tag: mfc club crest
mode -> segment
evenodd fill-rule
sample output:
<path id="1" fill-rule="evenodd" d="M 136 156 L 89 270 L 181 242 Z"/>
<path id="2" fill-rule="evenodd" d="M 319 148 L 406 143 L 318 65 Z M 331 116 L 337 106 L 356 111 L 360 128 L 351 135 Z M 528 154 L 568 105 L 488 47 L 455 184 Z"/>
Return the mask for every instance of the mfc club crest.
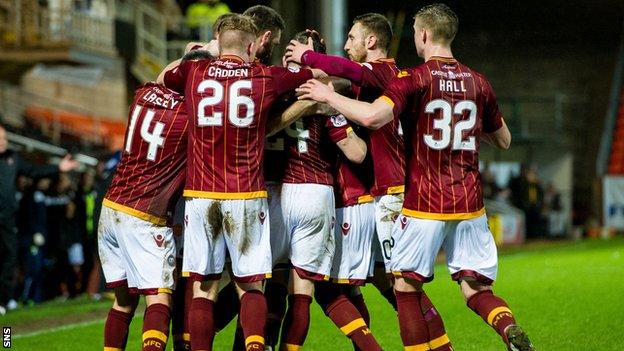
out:
<path id="1" fill-rule="evenodd" d="M 266 218 L 266 213 L 262 211 L 260 212 L 259 212 L 258 216 L 261 223 L 263 225 Z"/>
<path id="2" fill-rule="evenodd" d="M 343 223 L 341 227 L 342 232 L 345 236 L 347 235 L 349 231 L 351 226 L 350 225 L 349 223 Z"/>
<path id="3" fill-rule="evenodd" d="M 402 216 L 400 217 L 401 227 L 403 229 L 405 229 L 408 224 L 408 218 L 404 216 Z"/>

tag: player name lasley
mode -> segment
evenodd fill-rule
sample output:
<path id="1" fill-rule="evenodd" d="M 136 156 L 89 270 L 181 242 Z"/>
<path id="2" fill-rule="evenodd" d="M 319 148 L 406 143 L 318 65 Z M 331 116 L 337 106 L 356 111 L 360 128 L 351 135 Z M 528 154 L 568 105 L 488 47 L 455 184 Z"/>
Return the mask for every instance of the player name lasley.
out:
<path id="1" fill-rule="evenodd" d="M 158 105 L 167 109 L 171 109 L 175 108 L 177 104 L 179 104 L 180 100 L 176 101 L 176 99 L 172 97 L 173 98 L 164 98 L 157 95 L 156 93 L 151 92 L 147 94 L 142 98 L 147 102 L 150 102 L 154 104 Z"/>
<path id="2" fill-rule="evenodd" d="M 452 81 L 448 80 L 440 79 L 439 84 L 439 88 L 441 92 L 466 92 L 465 86 L 464 85 L 464 81 Z"/>

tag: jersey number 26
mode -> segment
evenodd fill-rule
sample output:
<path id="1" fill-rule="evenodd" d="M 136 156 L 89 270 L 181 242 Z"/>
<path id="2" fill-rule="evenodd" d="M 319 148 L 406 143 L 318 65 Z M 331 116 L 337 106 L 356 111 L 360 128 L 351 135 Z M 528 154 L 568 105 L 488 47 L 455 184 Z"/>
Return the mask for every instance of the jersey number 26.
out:
<path id="1" fill-rule="evenodd" d="M 231 84 L 228 89 L 228 105 L 226 111 L 229 122 L 238 127 L 248 127 L 253 121 L 255 106 L 253 100 L 248 96 L 241 94 L 240 89 L 251 89 L 252 85 L 251 80 L 240 80 Z M 197 89 L 197 93 L 202 93 L 211 88 L 213 92 L 212 96 L 207 96 L 201 99 L 198 105 L 198 118 L 197 122 L 199 127 L 210 126 L 223 126 L 223 112 L 214 111 L 212 115 L 206 115 L 206 107 L 220 104 L 223 100 L 224 96 L 224 86 L 219 82 L 215 80 L 204 80 L 199 85 Z M 246 112 L 241 115 L 239 110 L 242 106 L 246 107 Z"/>

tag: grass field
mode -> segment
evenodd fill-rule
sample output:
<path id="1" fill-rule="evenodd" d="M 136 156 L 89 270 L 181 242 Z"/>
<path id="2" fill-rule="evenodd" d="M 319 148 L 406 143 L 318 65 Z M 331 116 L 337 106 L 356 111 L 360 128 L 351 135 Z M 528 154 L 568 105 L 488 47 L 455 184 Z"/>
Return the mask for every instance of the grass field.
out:
<path id="1" fill-rule="evenodd" d="M 521 324 L 529 334 L 538 350 L 546 351 L 567 350 L 624 350 L 624 237 L 611 240 L 533 244 L 521 249 L 508 249 L 500 254 L 499 277 L 494 290 L 506 299 Z M 102 334 L 105 315 L 111 302 L 72 301 L 63 303 L 55 302 L 16 311 L 0 318 L 2 326 L 11 326 L 13 333 L 13 349 L 50 351 L 61 350 L 101 350 Z M 426 286 L 426 290 L 443 316 L 447 330 L 456 350 L 505 350 L 500 339 L 485 323 L 466 307 L 456 285 L 449 278 L 445 267 L 439 264 L 436 268 L 436 279 Z M 373 288 L 364 288 L 364 294 L 372 317 L 371 328 L 385 350 L 402 350 L 396 315 L 389 306 Z M 351 345 L 324 315 L 314 303 L 311 326 L 304 350 L 351 350 Z M 135 318 L 132 327 L 128 350 L 140 350 L 141 318 Z M 233 324 L 215 339 L 215 350 L 229 350 L 233 334 Z"/>

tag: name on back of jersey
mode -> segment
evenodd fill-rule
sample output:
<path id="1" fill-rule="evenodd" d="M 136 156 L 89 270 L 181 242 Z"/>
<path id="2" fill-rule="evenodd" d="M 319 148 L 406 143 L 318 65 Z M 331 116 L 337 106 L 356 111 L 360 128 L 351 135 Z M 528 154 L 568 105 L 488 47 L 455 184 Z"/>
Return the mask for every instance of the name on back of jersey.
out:
<path id="1" fill-rule="evenodd" d="M 143 97 L 143 101 L 150 103 L 160 106 L 166 109 L 174 109 L 180 102 L 180 100 L 175 98 L 170 94 L 166 94 L 164 98 L 153 92 L 150 92 Z"/>

